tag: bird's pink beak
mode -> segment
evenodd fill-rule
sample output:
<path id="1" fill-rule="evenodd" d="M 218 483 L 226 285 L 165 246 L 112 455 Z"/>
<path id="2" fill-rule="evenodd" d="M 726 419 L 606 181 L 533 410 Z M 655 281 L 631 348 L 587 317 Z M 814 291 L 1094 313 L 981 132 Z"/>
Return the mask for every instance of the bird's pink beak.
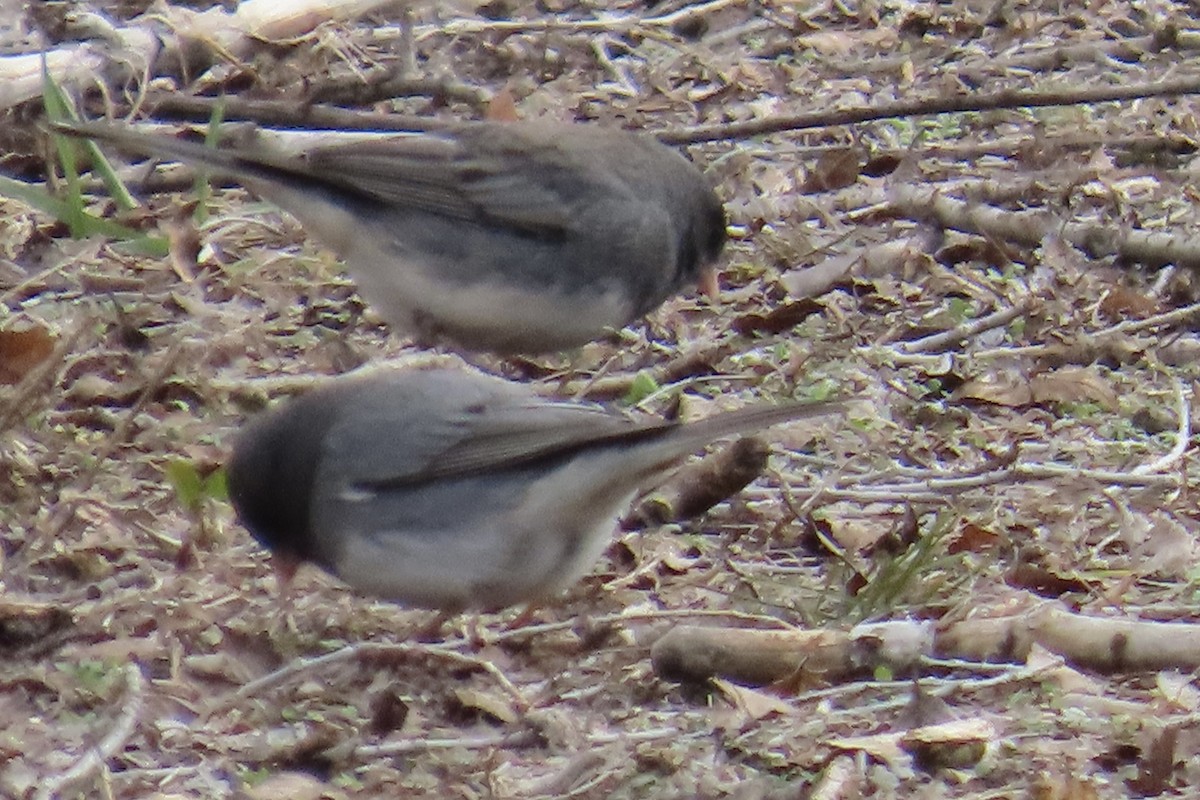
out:
<path id="1" fill-rule="evenodd" d="M 285 595 L 289 593 L 293 579 L 301 563 L 300 560 L 289 554 L 277 552 L 272 552 L 269 556 L 270 566 L 276 577 L 280 590 Z"/>
<path id="2" fill-rule="evenodd" d="M 715 266 L 709 266 L 704 268 L 700 276 L 698 283 L 698 287 L 701 293 L 711 301 L 715 302 L 719 300 L 720 292 L 720 288 L 718 280 L 718 272 Z"/>

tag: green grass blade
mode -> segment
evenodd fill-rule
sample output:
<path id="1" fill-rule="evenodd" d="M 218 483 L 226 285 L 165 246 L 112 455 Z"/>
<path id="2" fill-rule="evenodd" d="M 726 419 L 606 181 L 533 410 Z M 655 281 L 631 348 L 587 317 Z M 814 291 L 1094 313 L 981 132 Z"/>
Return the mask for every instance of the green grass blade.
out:
<path id="1" fill-rule="evenodd" d="M 79 176 L 75 144 L 60 136 L 54 136 L 53 140 L 63 172 L 66 189 L 66 196 L 60 212 L 56 216 L 66 224 L 73 237 L 82 238 L 85 225 L 84 219 L 86 215 Z M 44 55 L 42 60 L 43 100 L 47 117 L 52 121 L 69 121 L 76 118 L 73 108 L 68 98 L 51 76 Z"/>
<path id="2" fill-rule="evenodd" d="M 208 174 L 204 171 L 199 171 L 194 184 L 194 192 L 198 201 L 194 215 L 194 219 L 197 226 L 201 226 L 207 221 L 209 213 L 209 202 L 211 195 L 211 187 Z M 220 144 L 221 133 L 220 129 L 225 116 L 225 102 L 223 96 L 215 104 L 205 134 L 205 146 L 215 148 Z"/>
<path id="3" fill-rule="evenodd" d="M 72 235 L 81 238 L 99 235 L 124 241 L 132 251 L 157 257 L 168 255 L 168 243 L 165 237 L 148 235 L 115 222 L 89 214 L 86 210 L 81 210 L 76 220 L 76 226 L 72 231 Z M 40 185 L 30 184 L 0 175 L 0 194 L 22 202 L 57 219 L 65 221 L 73 211 L 69 200 L 56 197 Z"/>

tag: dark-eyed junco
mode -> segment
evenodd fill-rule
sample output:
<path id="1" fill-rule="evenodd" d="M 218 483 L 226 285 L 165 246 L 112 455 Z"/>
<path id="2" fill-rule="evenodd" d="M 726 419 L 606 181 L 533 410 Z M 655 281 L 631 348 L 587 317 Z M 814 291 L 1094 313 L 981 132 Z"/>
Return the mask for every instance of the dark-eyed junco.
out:
<path id="1" fill-rule="evenodd" d="M 506 353 L 550 352 L 582 345 L 651 311 L 676 292 L 697 284 L 712 294 L 717 286 L 713 264 L 726 241 L 724 208 L 698 169 L 680 153 L 646 136 L 593 125 L 528 121 L 467 123 L 436 133 L 395 136 L 323 147 L 295 156 L 258 147 L 217 148 L 112 123 L 54 123 L 55 132 L 109 142 L 128 151 L 198 164 L 230 177 L 293 214 L 305 228 L 344 259 L 364 298 L 393 326 L 428 342 L 446 340 L 469 349 Z"/>
<path id="2" fill-rule="evenodd" d="M 842 412 L 841 403 L 756 405 L 688 423 L 633 419 L 588 404 L 544 399 L 525 386 L 457 368 L 408 369 L 337 379 L 252 421 L 236 440 L 227 471 L 230 498 L 241 521 L 287 568 L 311 561 L 363 593 L 443 611 L 496 608 L 549 597 L 585 575 L 610 541 L 619 515 L 637 492 L 650 486 L 679 459 L 718 438 L 795 419 Z"/>

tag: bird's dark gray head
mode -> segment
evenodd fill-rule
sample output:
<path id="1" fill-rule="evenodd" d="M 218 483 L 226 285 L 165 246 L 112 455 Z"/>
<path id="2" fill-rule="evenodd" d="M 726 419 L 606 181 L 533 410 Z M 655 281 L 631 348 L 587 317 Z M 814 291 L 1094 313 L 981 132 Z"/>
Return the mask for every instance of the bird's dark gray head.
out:
<path id="1" fill-rule="evenodd" d="M 697 245 L 697 261 L 702 265 L 712 265 L 721 254 L 727 239 L 727 216 L 723 205 L 715 193 L 710 190 L 703 197 L 701 210 L 697 217 L 700 221 L 692 233 Z"/>
<path id="2" fill-rule="evenodd" d="M 257 541 L 272 551 L 296 560 L 311 561 L 318 558 L 311 525 L 311 502 L 324 439 L 337 418 L 341 404 L 330 400 L 328 396 L 320 398 L 309 395 L 266 412 L 251 422 L 237 438 L 227 468 L 227 480 L 230 499 L 239 519 Z"/>

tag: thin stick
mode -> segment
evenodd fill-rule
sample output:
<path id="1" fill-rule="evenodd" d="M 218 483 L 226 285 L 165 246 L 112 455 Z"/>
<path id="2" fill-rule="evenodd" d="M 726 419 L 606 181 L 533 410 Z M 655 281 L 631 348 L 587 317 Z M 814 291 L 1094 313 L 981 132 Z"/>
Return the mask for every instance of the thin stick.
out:
<path id="1" fill-rule="evenodd" d="M 334 664 L 380 657 L 390 658 L 420 656 L 447 660 L 461 666 L 467 666 L 485 671 L 506 691 L 521 708 L 528 707 L 528 702 L 513 683 L 490 661 L 451 650 L 446 647 L 416 643 L 386 643 L 364 642 L 347 646 L 329 653 L 308 659 L 298 659 L 264 676 L 245 685 L 227 697 L 218 700 L 204 712 L 205 717 L 225 710 L 243 701 L 272 689 L 290 680 L 310 674 Z"/>
<path id="2" fill-rule="evenodd" d="M 144 705 L 144 680 L 140 667 L 131 662 L 125 669 L 126 692 L 123 712 L 112 725 L 111 729 L 96 746 L 90 749 L 66 772 L 46 779 L 36 795 L 36 800 L 52 800 L 63 796 L 68 790 L 93 776 L 106 762 L 122 749 L 133 734 Z"/>

